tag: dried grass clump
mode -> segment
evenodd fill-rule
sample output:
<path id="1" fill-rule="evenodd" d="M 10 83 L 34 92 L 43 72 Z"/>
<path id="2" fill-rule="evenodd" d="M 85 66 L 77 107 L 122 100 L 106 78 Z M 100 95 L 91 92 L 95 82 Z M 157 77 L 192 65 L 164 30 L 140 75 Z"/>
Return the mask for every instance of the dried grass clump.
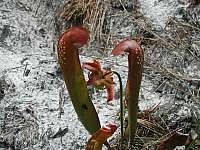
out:
<path id="1" fill-rule="evenodd" d="M 74 23 L 73 21 L 81 18 L 81 20 L 80 21 L 88 28 L 91 33 L 90 35 L 91 41 L 96 40 L 99 42 L 105 41 L 102 39 L 105 39 L 105 35 L 103 33 L 103 26 L 105 18 L 106 11 L 108 10 L 110 4 L 108 0 L 75 0 L 73 1 L 66 1 L 64 7 L 63 5 L 63 9 L 57 14 L 66 21 L 68 21 L 73 24 Z"/>

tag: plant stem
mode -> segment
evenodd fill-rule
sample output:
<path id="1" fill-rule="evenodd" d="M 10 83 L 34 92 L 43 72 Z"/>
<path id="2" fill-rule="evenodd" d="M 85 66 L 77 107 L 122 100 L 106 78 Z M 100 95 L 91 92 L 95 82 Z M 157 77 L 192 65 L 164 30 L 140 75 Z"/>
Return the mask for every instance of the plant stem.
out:
<path id="1" fill-rule="evenodd" d="M 112 70 L 113 74 L 117 75 L 119 81 L 120 87 L 120 93 L 119 91 L 120 95 L 120 118 L 121 132 L 121 142 L 120 147 L 122 150 L 123 144 L 123 137 L 124 135 L 123 131 L 124 127 L 123 129 L 123 124 L 124 120 L 123 122 L 124 118 L 124 106 L 123 99 L 122 84 L 122 80 L 120 74 L 114 71 L 113 72 Z"/>

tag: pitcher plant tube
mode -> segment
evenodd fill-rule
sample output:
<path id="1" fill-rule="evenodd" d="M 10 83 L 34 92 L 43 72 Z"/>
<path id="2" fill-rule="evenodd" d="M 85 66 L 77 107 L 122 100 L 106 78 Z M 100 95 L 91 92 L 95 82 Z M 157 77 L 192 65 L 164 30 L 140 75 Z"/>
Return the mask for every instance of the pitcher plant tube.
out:
<path id="1" fill-rule="evenodd" d="M 142 77 L 143 68 L 144 56 L 142 48 L 140 46 L 140 42 L 130 39 L 126 39 L 118 44 L 112 51 L 112 54 L 115 56 L 119 55 L 125 52 L 129 53 L 128 54 L 128 77 L 126 89 L 129 92 L 126 92 L 126 97 L 128 105 L 128 117 L 129 137 L 129 149 L 132 149 L 132 147 L 134 143 L 134 139 L 136 132 L 137 119 L 138 105 L 138 100 L 141 83 Z"/>
<path id="2" fill-rule="evenodd" d="M 87 30 L 85 28 L 81 27 L 71 27 L 71 28 L 64 32 L 60 37 L 58 41 L 58 58 L 62 73 L 63 73 L 66 86 L 72 102 L 74 108 L 78 116 L 78 117 L 86 129 L 90 134 L 94 134 L 101 127 L 100 124 L 99 118 L 94 106 L 89 96 L 86 83 L 80 63 L 80 61 L 78 49 L 83 46 L 88 42 L 89 38 L 89 34 Z"/>

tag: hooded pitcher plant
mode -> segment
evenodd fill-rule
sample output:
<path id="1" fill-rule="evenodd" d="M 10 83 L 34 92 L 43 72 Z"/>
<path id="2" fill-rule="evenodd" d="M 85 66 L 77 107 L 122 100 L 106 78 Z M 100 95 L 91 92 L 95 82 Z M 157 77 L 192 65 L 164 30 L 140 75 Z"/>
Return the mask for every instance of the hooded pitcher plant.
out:
<path id="1" fill-rule="evenodd" d="M 119 55 L 125 52 L 129 53 L 128 54 L 128 78 L 126 88 L 126 98 L 128 105 L 128 116 L 129 136 L 129 148 L 131 149 L 132 145 L 133 146 L 135 134 L 136 134 L 137 117 L 138 107 L 138 100 L 141 83 L 142 77 L 143 67 L 144 57 L 142 48 L 140 47 L 140 43 L 134 40 L 128 39 L 126 39 L 118 44 L 112 51 L 112 53 L 114 56 Z"/>
<path id="2" fill-rule="evenodd" d="M 71 27 L 71 28 L 63 33 L 60 37 L 58 41 L 58 57 L 61 70 L 64 76 L 65 83 L 69 93 L 72 103 L 79 118 L 82 123 L 86 129 L 90 134 L 93 134 L 101 127 L 97 112 L 96 111 L 94 106 L 89 96 L 86 83 L 80 63 L 78 48 L 82 47 L 84 45 L 88 42 L 89 37 L 89 33 L 88 32 L 85 28 L 81 27 Z"/>

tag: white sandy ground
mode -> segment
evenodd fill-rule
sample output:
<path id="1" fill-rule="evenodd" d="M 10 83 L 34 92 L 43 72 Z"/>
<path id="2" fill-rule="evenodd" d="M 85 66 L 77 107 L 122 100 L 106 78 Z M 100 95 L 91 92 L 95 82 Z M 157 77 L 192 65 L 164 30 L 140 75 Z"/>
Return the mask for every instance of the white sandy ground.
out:
<path id="1" fill-rule="evenodd" d="M 53 24 L 49 21 L 53 16 L 53 9 L 47 11 L 43 11 L 40 9 L 48 9 L 44 7 L 40 8 L 39 5 L 43 5 L 44 3 L 23 0 L 19 1 L 7 0 L 0 0 L 0 29 L 2 29 L 4 25 L 10 25 L 10 35 L 1 43 L 0 52 L 0 76 L 4 76 L 7 83 L 13 84 L 15 89 L 14 93 L 10 88 L 6 93 L 4 99 L 0 101 L 1 116 L 6 112 L 2 111 L 9 105 L 16 105 L 21 111 L 30 106 L 33 108 L 39 127 L 40 138 L 41 136 L 50 129 L 54 135 L 60 128 L 68 128 L 68 131 L 63 138 L 63 146 L 61 143 L 59 138 L 53 140 L 51 139 L 45 143 L 43 148 L 41 148 L 42 142 L 40 141 L 35 145 L 25 149 L 35 150 L 39 149 L 58 150 L 73 150 L 84 149 L 84 146 L 89 137 L 89 135 L 79 121 L 75 113 L 66 91 L 65 92 L 64 114 L 59 119 L 59 93 L 64 89 L 64 83 L 62 79 L 58 77 L 54 77 L 48 74 L 49 73 L 55 74 L 58 65 L 53 50 Z M 146 17 L 153 21 L 157 26 L 164 26 L 169 16 L 172 16 L 175 11 L 176 3 L 172 1 L 166 1 L 158 2 L 154 0 L 141 0 L 141 5 L 142 11 Z M 110 106 L 106 102 L 106 96 L 105 92 L 93 94 L 93 101 L 97 109 L 102 125 L 108 122 L 114 122 L 120 124 L 116 117 L 119 110 L 119 100 L 115 99 Z M 146 80 L 142 82 L 142 86 L 139 105 L 141 110 L 157 105 L 161 100 L 163 105 L 166 102 L 155 93 L 152 93 L 152 83 Z M 114 70 L 123 73 L 123 80 L 125 84 L 125 78 L 127 74 L 127 67 L 118 67 L 117 65 L 113 65 Z M 121 57 L 113 59 L 113 62 L 123 63 L 127 66 L 126 59 L 127 58 Z M 19 4 L 23 4 L 31 11 L 21 10 Z M 30 70 L 29 76 L 24 76 L 24 72 L 25 68 Z M 82 56 L 80 61 L 85 61 L 89 60 L 89 57 Z M 38 30 L 42 28 L 45 29 L 44 37 Z M 40 14 L 36 14 L 36 8 L 39 7 Z M 101 63 L 103 63 L 109 58 L 103 58 Z M 42 23 L 41 20 L 47 21 Z M 41 13 L 48 12 L 45 14 Z M 42 19 L 41 16 L 45 17 Z"/>
<path id="2" fill-rule="evenodd" d="M 176 0 L 172 0 L 166 1 L 168 0 L 140 0 L 141 4 L 142 13 L 143 13 L 145 17 L 152 21 L 156 26 L 159 26 L 164 27 L 169 17 L 173 16 L 176 10 L 177 5 L 178 7 L 178 2 Z"/>

